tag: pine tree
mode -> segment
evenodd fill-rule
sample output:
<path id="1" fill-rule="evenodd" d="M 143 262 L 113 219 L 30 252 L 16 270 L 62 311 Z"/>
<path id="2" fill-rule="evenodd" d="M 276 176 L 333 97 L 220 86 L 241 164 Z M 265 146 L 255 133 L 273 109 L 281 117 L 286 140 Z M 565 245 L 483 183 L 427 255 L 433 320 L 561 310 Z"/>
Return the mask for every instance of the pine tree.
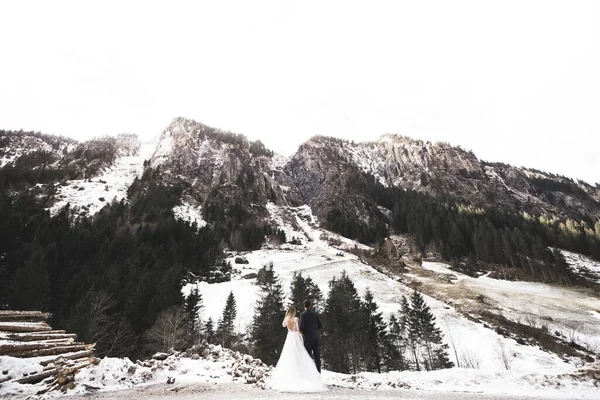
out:
<path id="1" fill-rule="evenodd" d="M 184 308 L 186 327 L 187 328 L 189 344 L 194 345 L 198 341 L 201 329 L 199 312 L 203 305 L 202 297 L 197 287 L 194 287 L 185 300 L 184 304 Z"/>
<path id="2" fill-rule="evenodd" d="M 340 278 L 333 277 L 329 284 L 329 293 L 324 307 L 323 316 L 324 324 L 327 328 L 323 333 L 322 339 L 323 359 L 330 370 L 343 373 L 358 372 L 360 368 L 361 352 L 360 346 L 364 341 L 364 319 L 361 312 L 361 302 L 356 289 L 344 270 Z"/>
<path id="3" fill-rule="evenodd" d="M 374 301 L 372 292 L 367 289 L 362 306 L 364 314 L 366 318 L 366 339 L 363 356 L 367 371 L 381 373 L 382 363 L 383 365 L 384 354 L 389 338 L 387 334 L 383 320 L 382 313 L 378 311 L 378 304 Z"/>
<path id="4" fill-rule="evenodd" d="M 235 321 L 237 314 L 236 303 L 234 295 L 232 291 L 231 291 L 227 298 L 225 306 L 221 317 L 218 323 L 217 335 L 221 341 L 221 345 L 225 347 L 230 347 L 231 343 L 231 339 L 234 335 Z"/>
<path id="5" fill-rule="evenodd" d="M 204 332 L 206 337 L 206 340 L 210 343 L 212 343 L 215 335 L 214 324 L 212 317 L 209 317 L 209 318 L 206 323 L 204 328 Z"/>
<path id="6" fill-rule="evenodd" d="M 40 244 L 36 242 L 28 249 L 27 258 L 24 263 L 17 268 L 15 273 L 13 286 L 14 300 L 13 306 L 17 309 L 26 310 L 48 310 L 51 286 L 49 276 L 44 259 L 43 250 Z"/>
<path id="7" fill-rule="evenodd" d="M 312 308 L 317 312 L 319 312 L 322 299 L 322 293 L 319 287 L 314 283 L 310 277 L 304 278 L 301 273 L 294 272 L 290 289 L 290 305 L 295 307 L 299 311 L 303 310 L 303 304 L 306 299 L 312 299 Z"/>
<path id="8" fill-rule="evenodd" d="M 286 333 L 281 324 L 284 316 L 283 297 L 283 289 L 281 284 L 273 270 L 273 264 L 270 263 L 259 270 L 261 292 L 251 327 L 251 337 L 254 343 L 255 355 L 264 362 L 271 365 L 275 365 L 279 357 L 280 351 L 285 340 Z"/>
<path id="9" fill-rule="evenodd" d="M 402 371 L 408 369 L 404 354 L 406 350 L 406 330 L 404 324 L 402 323 L 403 319 L 402 317 L 398 318 L 392 313 L 389 320 L 389 332 L 388 339 L 385 343 L 386 348 L 385 351 L 385 359 L 384 361 L 388 370 L 391 371 L 395 370 Z"/>
<path id="10" fill-rule="evenodd" d="M 402 317 L 400 322 L 404 329 L 406 341 L 406 344 L 412 357 L 412 360 L 414 364 L 413 369 L 418 371 L 420 368 L 420 332 L 418 328 L 418 320 L 414 313 L 406 296 L 403 296 L 401 301 Z"/>
<path id="11" fill-rule="evenodd" d="M 430 370 L 453 367 L 453 363 L 449 361 L 449 356 L 447 352 L 448 346 L 444 344 L 441 331 L 435 324 L 435 319 L 430 309 L 419 292 L 414 291 L 411 296 L 411 307 L 409 323 L 409 330 L 412 334 L 420 336 L 418 342 L 422 347 L 423 362 L 426 369 Z"/>

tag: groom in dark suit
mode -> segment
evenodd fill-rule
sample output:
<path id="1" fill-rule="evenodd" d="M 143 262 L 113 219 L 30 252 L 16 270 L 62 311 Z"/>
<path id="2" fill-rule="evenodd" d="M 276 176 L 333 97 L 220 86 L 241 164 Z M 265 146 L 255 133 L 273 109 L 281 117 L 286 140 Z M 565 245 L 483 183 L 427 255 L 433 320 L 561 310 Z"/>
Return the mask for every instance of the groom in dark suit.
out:
<path id="1" fill-rule="evenodd" d="M 322 328 L 321 322 L 317 313 L 312 310 L 312 304 L 310 300 L 305 300 L 304 304 L 305 310 L 301 315 L 300 320 L 300 331 L 303 336 L 304 344 L 307 351 L 314 359 L 318 371 L 321 372 L 321 365 L 319 341 L 319 335 L 317 330 Z"/>

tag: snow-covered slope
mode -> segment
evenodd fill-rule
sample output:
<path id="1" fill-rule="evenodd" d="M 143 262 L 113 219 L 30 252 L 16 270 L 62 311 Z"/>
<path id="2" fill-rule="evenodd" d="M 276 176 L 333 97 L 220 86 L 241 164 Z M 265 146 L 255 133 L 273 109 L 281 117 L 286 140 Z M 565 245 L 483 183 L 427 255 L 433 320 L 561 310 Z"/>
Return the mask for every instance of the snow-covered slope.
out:
<path id="1" fill-rule="evenodd" d="M 58 200 L 50 209 L 51 214 L 55 214 L 66 205 L 70 204 L 72 208 L 78 208 L 81 214 L 94 215 L 108 202 L 114 200 L 119 201 L 126 197 L 128 189 L 132 182 L 143 173 L 143 162 L 149 158 L 154 150 L 153 142 L 142 143 L 140 150 L 133 155 L 127 155 L 119 156 L 115 164 L 94 178 L 67 181 L 65 186 L 60 185 L 54 197 Z"/>
<path id="2" fill-rule="evenodd" d="M 302 240 L 302 245 L 288 245 L 268 247 L 244 255 L 250 263 L 246 265 L 233 265 L 241 271 L 231 282 L 212 284 L 201 282 L 197 285 L 205 300 L 205 307 L 201 313 L 201 318 L 219 320 L 227 295 L 233 290 L 238 306 L 237 330 L 246 331 L 254 312 L 252 306 L 257 301 L 257 288 L 254 278 L 250 278 L 264 263 L 273 262 L 276 271 L 287 291 L 294 272 L 300 272 L 316 281 L 323 292 L 327 293 L 329 280 L 345 271 L 352 279 L 361 294 L 369 287 L 385 316 L 398 311 L 401 296 L 410 294 L 413 289 L 387 276 L 361 261 L 357 256 L 333 246 L 320 238 L 332 234 L 316 227 L 316 222 L 306 206 L 293 208 L 270 205 L 269 210 L 272 216 L 284 229 L 288 238 L 294 236 Z M 455 307 L 431 297 L 425 297 L 446 337 L 446 341 L 451 347 L 451 357 L 465 365 L 465 359 L 478 368 L 488 371 L 498 371 L 506 369 L 501 360 L 502 352 L 510 354 L 511 370 L 523 371 L 536 371 L 542 368 L 551 371 L 568 371 L 572 366 L 557 356 L 535 347 L 520 344 L 499 334 L 494 330 L 464 317 Z M 583 324 L 590 340 L 595 339 L 600 332 L 593 324 L 596 317 L 592 310 L 600 308 L 600 300 L 596 298 L 585 299 L 574 291 L 560 290 L 544 284 L 516 284 L 484 278 L 470 280 L 461 276 L 461 281 L 475 288 L 478 284 L 483 292 L 498 294 L 497 302 L 509 313 L 518 318 L 517 311 L 524 312 L 516 306 L 523 301 L 521 307 L 531 307 L 530 314 L 538 312 L 543 316 L 561 308 L 559 298 L 564 295 L 562 319 L 574 321 L 579 318 L 588 318 Z M 445 272 L 448 268 L 444 264 L 424 263 L 425 268 Z M 539 309 L 550 299 L 556 299 L 556 304 L 546 304 L 544 310 Z M 192 285 L 187 285 L 183 290 L 185 294 L 189 293 Z M 520 290 L 524 291 L 519 298 L 514 294 Z M 510 303 L 502 299 L 502 295 L 507 299 L 515 299 Z M 587 315 L 578 308 L 588 309 Z M 573 304 L 571 310 L 566 306 L 569 302 Z"/>
<path id="3" fill-rule="evenodd" d="M 435 262 L 423 262 L 423 268 L 434 273 L 430 275 L 413 275 L 411 276 L 436 293 L 436 297 L 445 299 L 451 302 L 465 312 L 476 312 L 480 310 L 493 310 L 508 319 L 525 325 L 543 329 L 569 342 L 573 342 L 594 352 L 600 350 L 600 297 L 585 289 L 565 287 L 533 282 L 523 282 L 492 279 L 486 276 L 475 278 L 450 270 L 448 265 Z"/>
<path id="4" fill-rule="evenodd" d="M 22 133 L 0 131 L 0 168 L 13 164 L 21 157 L 34 153 L 45 153 L 53 156 L 57 159 L 64 153 L 71 151 L 74 147 L 75 141 L 59 137 L 55 137 L 44 135 L 33 135 Z"/>
<path id="5" fill-rule="evenodd" d="M 560 250 L 568 264 L 574 272 L 592 282 L 600 283 L 600 262 L 592 260 L 588 257 L 578 254 L 564 250 Z"/>

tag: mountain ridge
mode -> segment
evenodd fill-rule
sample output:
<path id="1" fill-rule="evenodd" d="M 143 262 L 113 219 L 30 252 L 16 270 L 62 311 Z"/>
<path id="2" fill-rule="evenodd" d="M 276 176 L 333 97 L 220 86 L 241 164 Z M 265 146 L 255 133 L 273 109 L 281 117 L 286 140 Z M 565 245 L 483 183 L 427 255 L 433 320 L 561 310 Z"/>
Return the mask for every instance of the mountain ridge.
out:
<path id="1" fill-rule="evenodd" d="M 376 141 L 358 142 L 327 136 L 314 136 L 300 146 L 290 158 L 278 155 L 259 141 L 251 141 L 244 135 L 217 129 L 187 118 L 176 117 L 153 141 L 142 143 L 134 133 L 79 142 L 66 138 L 36 133 L 0 131 L 0 160 L 9 184 L 22 178 L 24 172 L 30 185 L 35 184 L 52 199 L 58 196 L 59 202 L 70 182 L 79 182 L 74 189 L 86 192 L 86 186 L 95 178 L 102 182 L 109 180 L 111 171 L 119 170 L 131 178 L 121 181 L 115 199 L 127 197 L 124 188 L 147 167 L 156 170 L 155 178 L 167 185 L 182 185 L 182 201 L 202 212 L 208 222 L 216 222 L 225 215 L 236 213 L 242 218 L 259 221 L 267 215 L 266 204 L 272 202 L 279 205 L 294 206 L 309 204 L 322 222 L 339 218 L 340 213 L 363 225 L 372 227 L 382 235 L 391 221 L 383 203 L 373 197 L 375 192 L 391 189 L 410 190 L 437 199 L 476 208 L 495 209 L 527 216 L 580 220 L 592 226 L 600 216 L 600 187 L 533 169 L 518 168 L 507 164 L 482 161 L 471 151 L 442 142 L 433 143 L 395 134 L 383 134 Z M 69 196 L 77 204 L 76 196 Z"/>

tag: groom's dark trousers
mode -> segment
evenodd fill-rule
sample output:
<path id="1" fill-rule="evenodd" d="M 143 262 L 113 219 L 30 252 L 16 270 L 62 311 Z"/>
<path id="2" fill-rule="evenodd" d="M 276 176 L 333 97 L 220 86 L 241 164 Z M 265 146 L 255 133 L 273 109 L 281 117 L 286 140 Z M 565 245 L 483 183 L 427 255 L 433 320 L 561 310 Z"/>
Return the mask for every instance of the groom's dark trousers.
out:
<path id="1" fill-rule="evenodd" d="M 321 322 L 317 313 L 316 313 L 310 309 L 301 314 L 300 323 L 300 330 L 303 335 L 304 345 L 307 351 L 314 359 L 318 371 L 321 372 L 321 364 L 320 351 L 319 336 L 317 330 L 322 328 Z"/>

